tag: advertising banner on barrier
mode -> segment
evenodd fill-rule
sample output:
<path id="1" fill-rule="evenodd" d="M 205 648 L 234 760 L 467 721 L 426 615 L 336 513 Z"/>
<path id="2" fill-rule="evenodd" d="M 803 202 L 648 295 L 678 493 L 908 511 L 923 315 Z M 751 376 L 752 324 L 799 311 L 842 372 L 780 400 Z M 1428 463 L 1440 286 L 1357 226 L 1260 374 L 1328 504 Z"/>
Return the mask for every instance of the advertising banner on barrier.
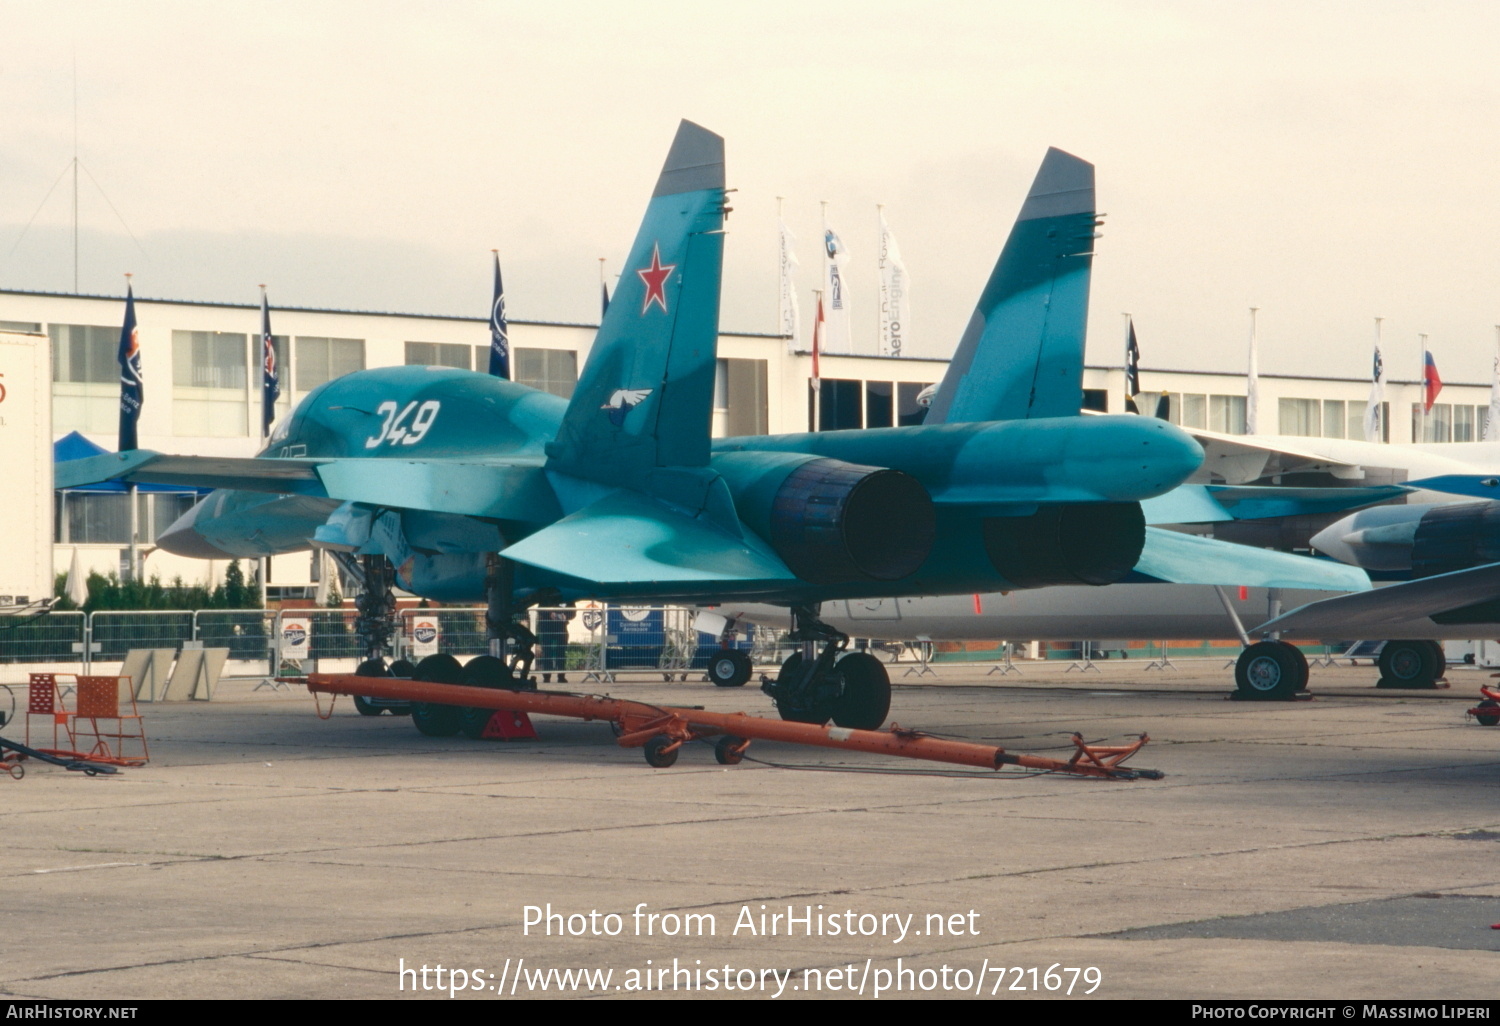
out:
<path id="1" fill-rule="evenodd" d="M 309 619 L 300 617 L 282 619 L 279 638 L 279 653 L 282 660 L 302 661 L 310 656 L 311 624 Z"/>
<path id="2" fill-rule="evenodd" d="M 437 617 L 419 616 L 412 621 L 412 658 L 418 660 L 438 653 L 440 632 Z"/>

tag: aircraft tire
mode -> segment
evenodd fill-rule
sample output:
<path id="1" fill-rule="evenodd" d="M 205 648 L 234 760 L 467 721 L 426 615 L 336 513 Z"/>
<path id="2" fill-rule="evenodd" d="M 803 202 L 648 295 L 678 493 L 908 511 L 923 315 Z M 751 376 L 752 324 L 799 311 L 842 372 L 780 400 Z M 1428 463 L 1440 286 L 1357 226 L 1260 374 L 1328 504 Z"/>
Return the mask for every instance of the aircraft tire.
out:
<path id="1" fill-rule="evenodd" d="M 1383 647 L 1378 659 L 1378 665 L 1381 672 L 1380 686 L 1389 688 L 1426 689 L 1432 688 L 1442 671 L 1441 650 L 1435 643 L 1421 640 L 1389 640 Z"/>
<path id="2" fill-rule="evenodd" d="M 388 671 L 380 660 L 365 660 L 356 667 L 355 676 L 382 677 L 390 676 Z M 354 705 L 358 713 L 362 716 L 374 717 L 380 715 L 384 711 L 383 707 L 372 702 L 369 698 L 356 694 L 353 698 Z"/>
<path id="3" fill-rule="evenodd" d="M 1477 708 L 1483 710 L 1490 710 L 1489 714 L 1483 713 L 1476 714 L 1476 720 L 1482 726 L 1495 726 L 1500 723 L 1500 702 L 1493 700 L 1487 699 L 1480 702 Z"/>
<path id="4" fill-rule="evenodd" d="M 1235 677 L 1238 695 L 1243 699 L 1265 701 L 1290 700 L 1306 685 L 1307 671 L 1305 660 L 1297 650 L 1288 643 L 1277 641 L 1263 641 L 1247 647 L 1236 662 Z"/>
<path id="5" fill-rule="evenodd" d="M 715 653 L 710 659 L 707 670 L 708 676 L 715 686 L 724 688 L 741 687 L 749 680 L 753 670 L 752 662 L 748 654 L 741 650 L 727 649 Z"/>
<path id="6" fill-rule="evenodd" d="M 832 712 L 833 722 L 841 727 L 865 730 L 879 730 L 888 716 L 891 698 L 891 690 L 888 672 L 882 663 L 868 652 L 854 652 L 843 657 L 836 666 L 844 679 L 843 692 L 835 703 Z"/>
<path id="7" fill-rule="evenodd" d="M 459 682 L 469 686 L 488 688 L 512 688 L 513 684 L 510 670 L 503 660 L 493 656 L 481 655 L 472 659 L 463 668 Z M 479 707 L 467 707 L 463 712 L 460 730 L 463 735 L 473 740 L 480 740 L 495 710 Z"/>
<path id="8" fill-rule="evenodd" d="M 649 739 L 644 747 L 644 756 L 649 765 L 656 768 L 666 768 L 672 766 L 677 760 L 680 749 L 664 750 L 667 746 L 672 744 L 672 739 L 664 734 L 658 734 Z"/>
<path id="9" fill-rule="evenodd" d="M 464 708 L 460 707 L 433 703 L 419 703 L 412 703 L 411 714 L 415 726 L 422 735 L 433 737 L 450 737 L 461 731 Z M 441 653 L 423 659 L 416 666 L 413 676 L 415 680 L 439 683 L 458 683 L 461 673 L 461 666 L 451 654 Z"/>
<path id="10" fill-rule="evenodd" d="M 832 709 L 820 706 L 812 708 L 804 708 L 781 698 L 776 698 L 776 706 L 780 718 L 790 722 L 810 723 L 820 725 L 826 724 L 832 716 Z M 798 652 L 791 655 L 782 665 L 778 680 L 794 675 L 801 666 L 802 654 Z"/>
<path id="11" fill-rule="evenodd" d="M 415 665 L 408 660 L 404 659 L 399 659 L 391 663 L 388 669 L 389 675 L 393 677 L 410 679 L 414 674 L 416 669 Z"/>

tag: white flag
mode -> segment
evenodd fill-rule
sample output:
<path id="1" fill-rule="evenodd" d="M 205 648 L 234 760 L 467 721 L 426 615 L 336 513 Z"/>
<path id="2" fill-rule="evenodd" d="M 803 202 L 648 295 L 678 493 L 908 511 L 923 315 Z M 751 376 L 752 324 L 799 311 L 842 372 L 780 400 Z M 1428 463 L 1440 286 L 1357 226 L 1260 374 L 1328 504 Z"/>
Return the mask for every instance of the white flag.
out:
<path id="1" fill-rule="evenodd" d="M 848 255 L 837 234 L 825 226 L 825 271 L 824 278 L 825 300 L 825 323 L 822 345 L 823 354 L 845 355 L 854 353 L 850 320 L 850 302 L 846 270 Z"/>
<path id="2" fill-rule="evenodd" d="M 1378 442 L 1383 441 L 1382 416 L 1386 375 L 1378 340 L 1374 350 L 1372 370 L 1372 384 L 1364 418 L 1364 436 L 1367 441 Z"/>
<path id="3" fill-rule="evenodd" d="M 793 246 L 795 239 L 783 220 L 779 220 L 779 332 L 787 338 L 788 353 L 797 352 L 800 316 L 793 276 L 798 263 Z"/>
<path id="4" fill-rule="evenodd" d="M 909 279 L 897 245 L 887 226 L 882 209 L 879 216 L 879 265 L 880 285 L 879 308 L 880 319 L 879 354 L 885 356 L 907 356 L 906 343 L 910 320 L 909 291 Z"/>
<path id="5" fill-rule="evenodd" d="M 76 607 L 81 609 L 88 600 L 89 594 L 86 577 L 82 570 L 79 549 L 75 546 L 72 553 L 70 568 L 66 579 L 64 593 L 73 603 Z"/>

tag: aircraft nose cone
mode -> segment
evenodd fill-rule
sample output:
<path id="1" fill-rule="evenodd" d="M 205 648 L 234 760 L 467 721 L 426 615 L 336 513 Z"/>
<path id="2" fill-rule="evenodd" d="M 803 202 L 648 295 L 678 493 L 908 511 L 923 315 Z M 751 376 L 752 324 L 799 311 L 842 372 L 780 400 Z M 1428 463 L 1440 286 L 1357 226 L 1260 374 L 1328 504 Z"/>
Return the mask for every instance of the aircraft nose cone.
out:
<path id="1" fill-rule="evenodd" d="M 171 524 L 157 539 L 158 547 L 173 554 L 191 558 L 206 559 L 220 559 L 232 555 L 210 543 L 196 527 L 196 520 L 205 503 L 200 502 Z"/>
<path id="2" fill-rule="evenodd" d="M 1315 550 L 1341 562 L 1358 566 L 1359 560 L 1353 549 L 1344 539 L 1353 529 L 1354 516 L 1350 515 L 1337 521 L 1312 536 L 1310 543 Z"/>
<path id="3" fill-rule="evenodd" d="M 1199 469 L 1205 457 L 1203 448 L 1193 437 L 1175 425 L 1153 418 L 1136 418 L 1144 422 L 1140 436 L 1140 448 L 1143 455 L 1142 468 L 1153 495 L 1163 493 L 1179 485 Z"/>

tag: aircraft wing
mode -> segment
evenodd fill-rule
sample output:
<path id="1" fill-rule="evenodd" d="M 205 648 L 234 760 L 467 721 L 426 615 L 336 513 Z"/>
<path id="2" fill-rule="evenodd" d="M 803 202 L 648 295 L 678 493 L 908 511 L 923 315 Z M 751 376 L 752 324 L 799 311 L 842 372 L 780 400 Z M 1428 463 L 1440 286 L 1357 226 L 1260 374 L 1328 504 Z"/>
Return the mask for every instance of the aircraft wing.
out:
<path id="1" fill-rule="evenodd" d="M 1245 486 L 1185 484 L 1161 496 L 1141 501 L 1148 524 L 1203 523 L 1272 518 L 1299 515 L 1345 511 L 1395 498 L 1410 492 L 1412 487 L 1397 485 L 1364 487 L 1304 488 L 1285 486 Z"/>
<path id="2" fill-rule="evenodd" d="M 500 519 L 549 520 L 561 514 L 557 500 L 540 465 L 446 459 L 415 460 L 338 458 L 240 458 L 162 455 L 145 449 L 64 462 L 56 466 L 55 487 L 61 489 L 113 480 L 129 483 L 169 484 L 267 493 L 308 495 L 379 506 Z"/>
<path id="3" fill-rule="evenodd" d="M 1156 528 L 1147 528 L 1145 546 L 1135 568 L 1136 575 L 1167 583 L 1284 588 L 1359 592 L 1369 591 L 1371 584 L 1364 570 L 1344 564 L 1220 541 Z"/>
<path id="4" fill-rule="evenodd" d="M 273 459 L 166 455 L 149 450 L 133 450 L 58 463 L 54 471 L 54 489 L 66 489 L 113 480 L 129 483 L 169 484 L 205 488 L 222 488 L 286 494 L 324 495 L 324 490 L 316 470 L 328 460 L 304 458 Z"/>
<path id="5" fill-rule="evenodd" d="M 651 585 L 657 590 L 677 584 L 699 586 L 704 582 L 722 581 L 730 588 L 747 582 L 779 582 L 796 580 L 790 569 L 750 532 L 739 538 L 700 517 L 692 517 L 637 492 L 619 490 L 503 549 L 505 558 L 552 572 L 604 585 Z"/>
<path id="6" fill-rule="evenodd" d="M 1500 562 L 1371 590 L 1362 594 L 1341 596 L 1309 603 L 1262 624 L 1250 633 L 1276 631 L 1300 636 L 1339 631 L 1406 622 L 1425 617 L 1438 621 L 1443 614 L 1500 598 Z"/>

